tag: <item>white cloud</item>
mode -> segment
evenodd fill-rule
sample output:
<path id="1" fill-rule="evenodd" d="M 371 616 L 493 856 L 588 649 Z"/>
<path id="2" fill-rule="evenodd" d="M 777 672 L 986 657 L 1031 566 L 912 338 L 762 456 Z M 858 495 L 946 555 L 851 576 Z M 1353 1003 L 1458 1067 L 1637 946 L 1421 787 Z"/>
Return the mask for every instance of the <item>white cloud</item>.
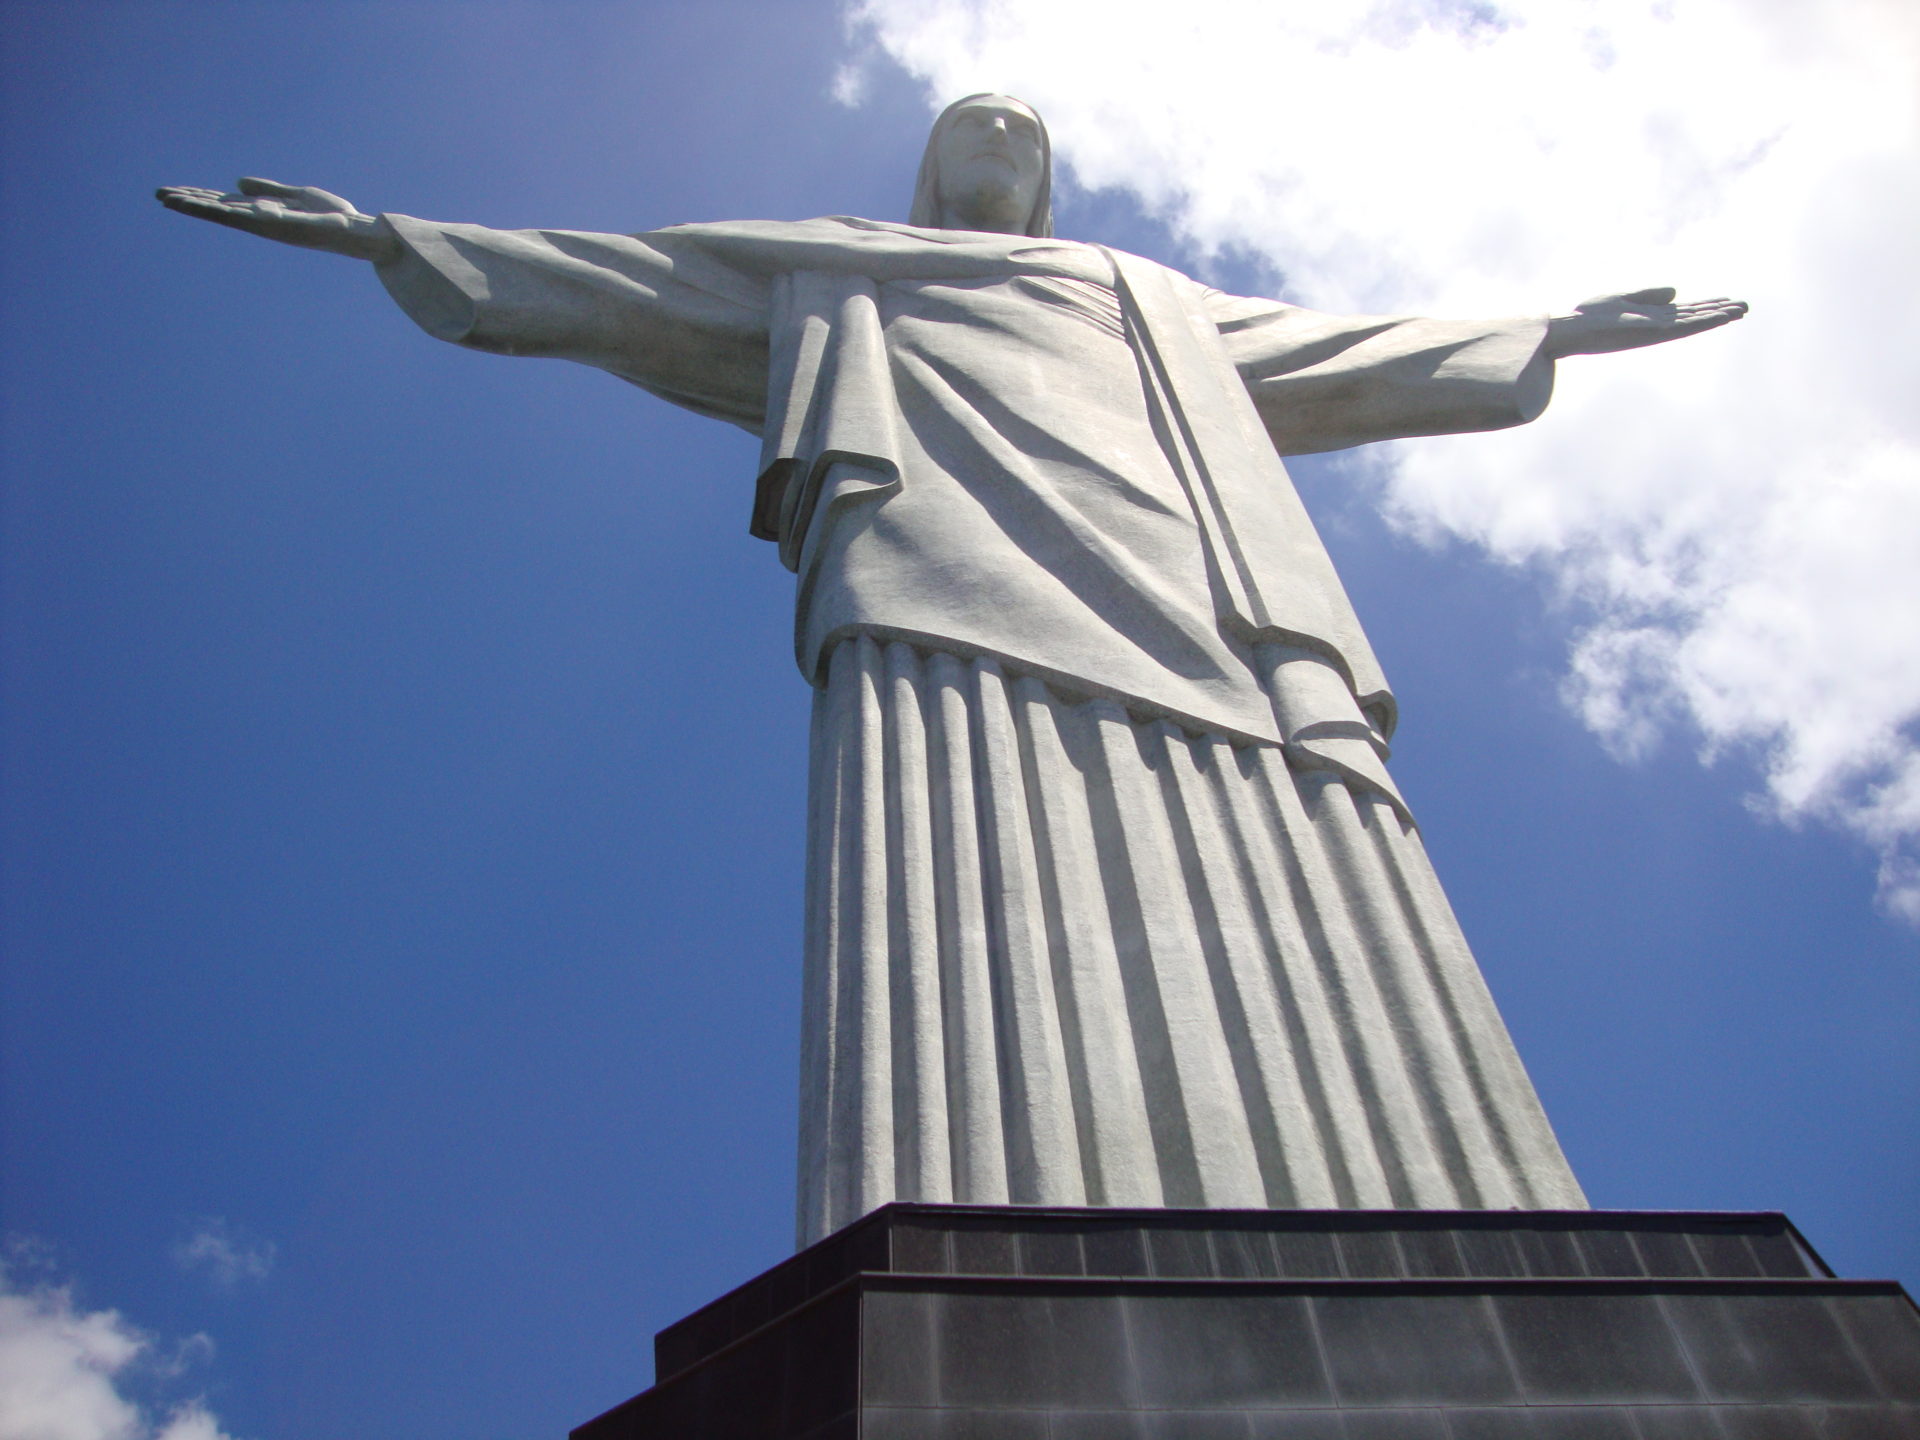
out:
<path id="1" fill-rule="evenodd" d="M 17 1285 L 4 1267 L 0 1269 L 0 1436 L 8 1440 L 230 1440 L 200 1401 L 188 1401 L 158 1419 L 126 1393 L 126 1382 L 145 1371 L 167 1379 L 177 1374 L 188 1357 L 211 1349 L 206 1337 L 194 1336 L 174 1359 L 157 1358 L 153 1338 L 130 1325 L 116 1310 L 78 1310 L 69 1286 Z"/>
<path id="2" fill-rule="evenodd" d="M 849 13 L 863 51 L 837 89 L 857 98 L 861 65 L 890 58 L 926 83 L 930 104 L 983 88 L 1017 93 L 1040 107 L 1077 184 L 1128 187 L 1193 243 L 1265 256 L 1288 278 L 1288 298 L 1330 310 L 1474 314 L 1563 309 L 1587 295 L 1669 282 L 1688 297 L 1735 294 L 1756 307 L 1739 327 L 1658 350 L 1567 361 L 1546 419 L 1498 436 L 1408 442 L 1356 455 L 1397 525 L 1424 538 L 1462 538 L 1503 563 L 1535 567 L 1583 619 L 1563 685 L 1572 708 L 1617 754 L 1637 754 L 1672 733 L 1691 734 L 1705 756 L 1749 754 L 1765 776 L 1762 809 L 1837 824 L 1879 851 L 1883 906 L 1920 925 L 1920 404 L 1920 289 L 1911 278 L 1920 215 L 1920 16 L 1899 0 L 1219 0 L 1179 7 L 1080 0 L 861 0 Z"/>
<path id="3" fill-rule="evenodd" d="M 217 1286 L 230 1289 L 244 1280 L 263 1281 L 272 1270 L 278 1248 L 271 1242 L 238 1229 L 222 1218 L 210 1217 L 199 1222 L 192 1234 L 172 1247 L 173 1259 L 184 1270 L 204 1269 Z"/>

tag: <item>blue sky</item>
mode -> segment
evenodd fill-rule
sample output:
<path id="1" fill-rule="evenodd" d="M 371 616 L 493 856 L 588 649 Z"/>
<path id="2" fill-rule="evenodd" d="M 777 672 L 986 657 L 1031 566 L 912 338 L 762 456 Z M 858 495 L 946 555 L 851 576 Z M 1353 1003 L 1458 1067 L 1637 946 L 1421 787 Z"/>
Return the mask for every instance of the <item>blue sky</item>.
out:
<path id="1" fill-rule="evenodd" d="M 904 214 L 929 112 L 920 82 L 870 51 L 857 107 L 832 98 L 852 49 L 834 4 L 9 4 L 4 26 L 3 649 L 4 992 L 0 1188 L 16 1289 L 69 1281 L 78 1313 L 112 1309 L 155 1339 L 115 1382 L 155 1418 L 195 1395 L 240 1440 L 557 1434 L 648 1383 L 651 1332 L 778 1259 L 790 1248 L 806 691 L 791 664 L 788 573 L 745 531 L 757 443 L 587 370 L 464 353 L 415 331 L 360 264 L 277 247 L 162 211 L 151 189 L 255 174 L 337 190 L 365 208 L 506 226 L 632 231 L 697 219 Z M 1578 611 L 1549 577 L 1455 538 L 1425 547 L 1384 523 L 1365 467 L 1319 459 L 1294 466 L 1402 699 L 1396 773 L 1572 1161 L 1598 1206 L 1785 1210 L 1844 1275 L 1920 1277 L 1920 969 L 1913 930 L 1873 909 L 1875 854 L 1845 832 L 1769 819 L 1751 754 L 1702 765 L 1685 728 L 1626 764 L 1560 698 Z M 1252 288 L 1287 282 L 1256 256 L 1209 257 L 1125 193 L 1063 188 L 1058 227 Z"/>

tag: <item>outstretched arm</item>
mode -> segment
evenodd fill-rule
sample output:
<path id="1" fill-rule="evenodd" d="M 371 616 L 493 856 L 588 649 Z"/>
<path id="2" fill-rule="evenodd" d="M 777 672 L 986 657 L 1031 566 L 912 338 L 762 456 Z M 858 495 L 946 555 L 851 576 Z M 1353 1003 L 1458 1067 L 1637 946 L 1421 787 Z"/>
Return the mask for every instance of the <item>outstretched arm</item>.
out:
<path id="1" fill-rule="evenodd" d="M 439 339 L 494 353 L 565 359 L 603 369 L 685 408 L 760 432 L 765 416 L 769 357 L 770 281 L 730 264 L 695 234 L 667 231 L 638 237 L 558 231 L 499 231 L 480 226 L 435 223 L 399 215 L 367 216 L 338 195 L 249 177 L 228 195 L 197 187 L 164 187 L 157 196 L 169 209 L 286 243 L 372 261 L 383 286 L 413 320 Z"/>
<path id="2" fill-rule="evenodd" d="M 1314 453 L 1396 438 L 1497 429 L 1527 423 L 1541 414 L 1551 393 L 1556 360 L 1570 355 L 1608 352 L 1661 343 L 1731 323 L 1747 313 L 1744 302 L 1721 299 L 1674 305 L 1674 290 L 1662 288 L 1586 300 L 1566 316 L 1480 321 L 1328 315 L 1277 302 L 1205 292 L 1203 303 L 1281 455 Z"/>
<path id="3" fill-rule="evenodd" d="M 162 204 L 175 211 L 292 245 L 329 251 L 380 264 L 398 258 L 403 247 L 386 222 L 360 212 L 347 200 L 315 187 L 292 186 L 248 176 L 239 180 L 237 192 L 223 193 L 199 187 L 163 187 L 155 193 Z"/>
<path id="4" fill-rule="evenodd" d="M 1552 360 L 1571 355 L 1604 353 L 1659 344 L 1721 326 L 1745 316 L 1749 307 L 1743 302 L 1721 298 L 1675 305 L 1672 287 L 1660 287 L 1618 295 L 1598 297 L 1578 304 L 1571 315 L 1552 317 L 1541 354 Z"/>

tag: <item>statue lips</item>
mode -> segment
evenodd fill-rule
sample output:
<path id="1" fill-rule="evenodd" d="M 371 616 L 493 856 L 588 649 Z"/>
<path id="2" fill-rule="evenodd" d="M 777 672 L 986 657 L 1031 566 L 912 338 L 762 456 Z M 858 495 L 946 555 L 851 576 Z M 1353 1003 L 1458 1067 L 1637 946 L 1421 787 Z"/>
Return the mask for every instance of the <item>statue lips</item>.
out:
<path id="1" fill-rule="evenodd" d="M 969 157 L 969 162 L 998 161 L 1017 177 L 1020 172 L 1020 164 L 1011 152 L 1011 136 L 1003 131 L 989 136 L 988 142 Z"/>

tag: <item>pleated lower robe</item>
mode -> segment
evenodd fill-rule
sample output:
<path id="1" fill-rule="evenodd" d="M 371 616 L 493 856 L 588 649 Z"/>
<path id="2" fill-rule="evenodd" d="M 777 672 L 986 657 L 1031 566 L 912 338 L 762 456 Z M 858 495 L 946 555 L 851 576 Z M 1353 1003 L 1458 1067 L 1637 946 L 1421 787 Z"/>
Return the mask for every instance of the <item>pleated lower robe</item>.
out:
<path id="1" fill-rule="evenodd" d="M 1328 768 L 1293 770 L 1279 746 L 1239 744 L 1132 715 L 1114 700 L 1076 698 L 1002 665 L 858 635 L 835 649 L 813 722 L 798 1234 L 808 1244 L 892 1199 L 994 1204 L 1239 1207 L 1561 1208 L 1585 1204 L 1411 824 L 1387 797 Z"/>

